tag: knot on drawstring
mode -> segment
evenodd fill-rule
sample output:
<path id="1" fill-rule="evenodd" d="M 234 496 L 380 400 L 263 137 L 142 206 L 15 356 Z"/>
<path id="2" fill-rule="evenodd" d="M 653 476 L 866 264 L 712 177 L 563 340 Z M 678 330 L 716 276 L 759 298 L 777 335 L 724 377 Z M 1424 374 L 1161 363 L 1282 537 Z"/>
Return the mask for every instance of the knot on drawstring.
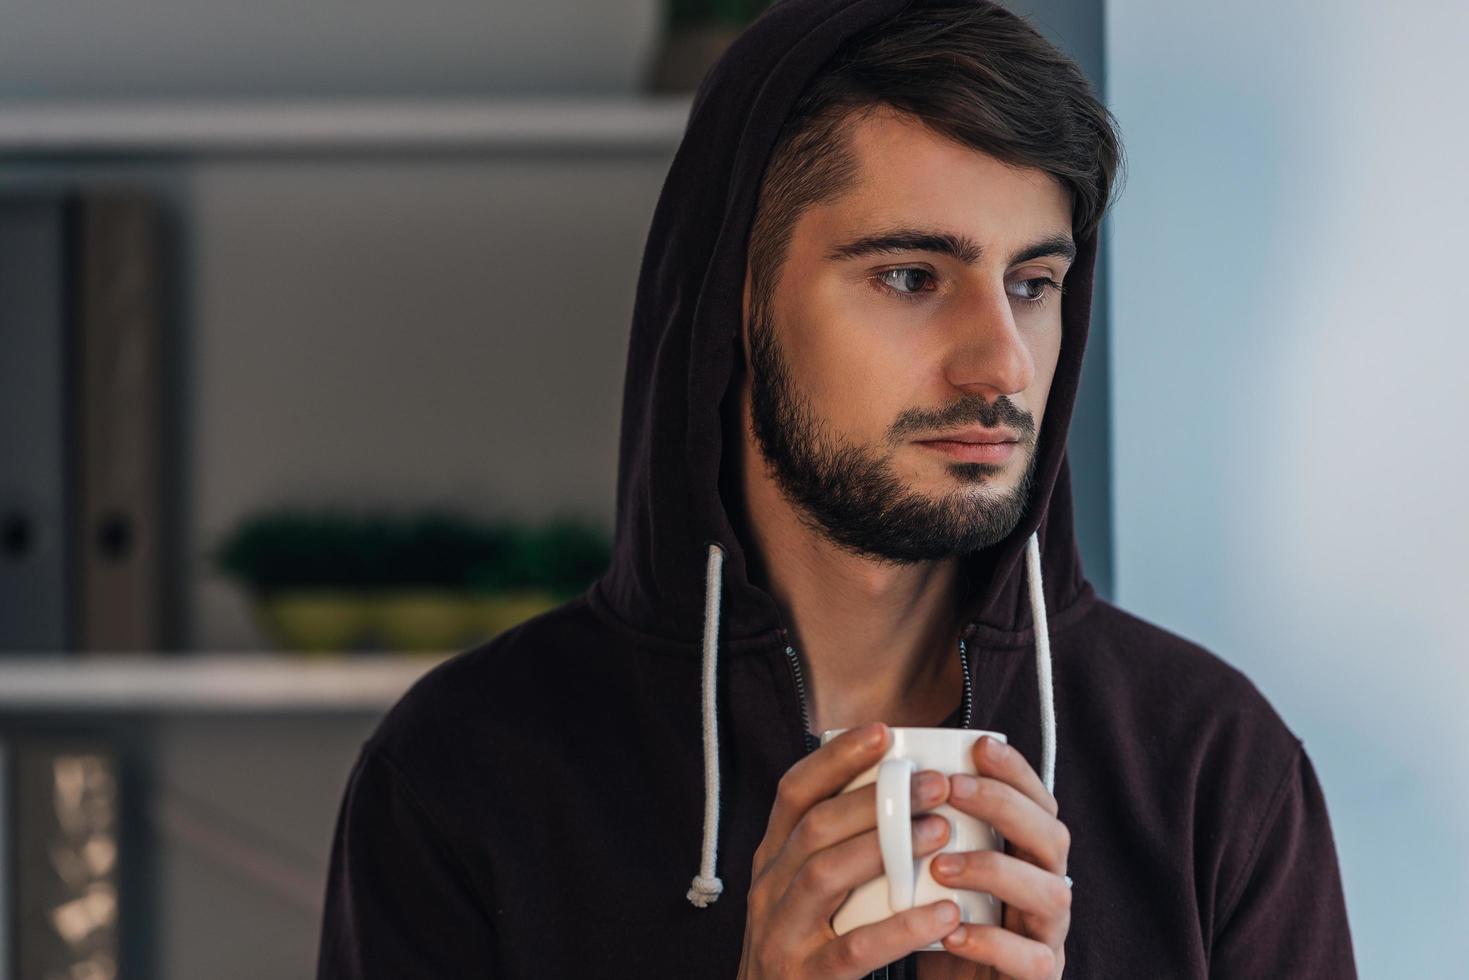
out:
<path id="1" fill-rule="evenodd" d="M 693 879 L 693 885 L 687 893 L 688 899 L 697 907 L 705 907 L 715 901 L 722 892 L 723 888 L 722 880 L 716 877 L 706 877 L 702 875 L 696 875 Z"/>
<path id="2" fill-rule="evenodd" d="M 720 782 L 719 777 L 716 702 L 717 658 L 723 551 L 718 544 L 711 542 L 708 546 L 703 642 L 703 669 L 702 698 L 705 788 L 705 809 L 702 853 L 699 873 L 694 877 L 686 898 L 697 907 L 703 908 L 716 901 L 723 889 L 723 882 L 714 874 L 718 836 Z"/>

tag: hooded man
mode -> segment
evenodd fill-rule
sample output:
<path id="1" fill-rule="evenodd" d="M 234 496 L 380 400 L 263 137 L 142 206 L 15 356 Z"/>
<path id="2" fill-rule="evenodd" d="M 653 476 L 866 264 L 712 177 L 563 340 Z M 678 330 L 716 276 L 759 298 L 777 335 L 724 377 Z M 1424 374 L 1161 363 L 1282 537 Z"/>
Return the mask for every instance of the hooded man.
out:
<path id="1" fill-rule="evenodd" d="M 363 745 L 345 792 L 333 845 L 318 975 L 321 980 L 384 978 L 681 977 L 822 978 L 1355 977 L 1350 936 L 1326 804 L 1303 745 L 1246 677 L 1207 650 L 1110 605 L 1086 581 L 1074 537 L 1065 440 L 1085 348 L 1097 238 L 1121 155 L 1110 117 L 1074 64 L 1015 14 L 980 0 L 779 0 L 738 38 L 702 83 L 652 221 L 638 286 L 626 371 L 613 565 L 585 594 L 436 667 L 408 691 Z M 1007 734 L 976 743 L 976 777 L 917 774 L 914 813 L 945 803 L 995 826 L 1005 851 L 965 852 L 937 881 L 1003 902 L 1002 924 L 959 926 L 954 902 L 933 902 L 836 936 L 829 918 L 852 888 L 881 874 L 872 789 L 842 791 L 892 744 L 887 725 L 971 728 Z M 947 840 L 948 822 L 932 813 L 914 820 L 914 854 L 931 854 Z M 823 746 L 816 734 L 849 729 Z"/>

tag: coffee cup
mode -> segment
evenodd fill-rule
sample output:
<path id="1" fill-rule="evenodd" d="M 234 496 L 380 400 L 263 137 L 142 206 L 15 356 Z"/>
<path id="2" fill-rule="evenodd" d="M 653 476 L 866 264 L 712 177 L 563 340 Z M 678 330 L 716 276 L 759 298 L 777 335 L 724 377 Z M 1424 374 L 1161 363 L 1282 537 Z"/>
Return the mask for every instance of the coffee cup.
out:
<path id="1" fill-rule="evenodd" d="M 961 923 L 1001 925 L 1002 903 L 989 893 L 946 887 L 933 880 L 930 863 L 940 853 L 1003 849 L 1004 839 L 995 827 L 944 803 L 925 812 L 941 815 L 949 821 L 950 833 L 942 849 L 915 861 L 912 845 L 911 781 L 914 773 L 931 769 L 948 775 L 959 773 L 977 775 L 973 755 L 974 744 L 984 735 L 1005 743 L 1006 737 L 1003 733 L 968 729 L 890 726 L 892 744 L 878 762 L 851 781 L 845 791 L 876 782 L 876 819 L 884 873 L 854 888 L 832 917 L 831 925 L 838 936 L 915 906 L 950 899 L 959 907 Z M 822 745 L 848 729 L 831 729 L 821 733 Z M 944 951 L 941 940 L 919 949 Z"/>

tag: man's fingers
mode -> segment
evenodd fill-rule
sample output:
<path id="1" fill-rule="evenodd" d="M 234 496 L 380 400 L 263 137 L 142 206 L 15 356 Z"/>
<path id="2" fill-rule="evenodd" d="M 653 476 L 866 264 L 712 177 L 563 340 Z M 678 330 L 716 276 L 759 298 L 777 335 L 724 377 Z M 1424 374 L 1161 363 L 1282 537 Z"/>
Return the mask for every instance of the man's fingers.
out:
<path id="1" fill-rule="evenodd" d="M 1030 798 L 1043 810 L 1053 816 L 1057 816 L 1059 812 L 1058 802 L 1023 755 L 1012 746 L 988 736 L 983 736 L 973 746 L 973 756 L 978 773 L 1002 780 Z"/>
<path id="2" fill-rule="evenodd" d="M 775 914 L 796 929 L 810 932 L 812 922 L 825 925 L 854 888 L 883 874 L 883 867 L 877 829 L 873 829 L 813 854 L 796 872 Z M 949 824 L 947 818 L 929 813 L 913 821 L 912 839 L 915 858 L 925 856 L 937 850 L 948 840 Z"/>
<path id="3" fill-rule="evenodd" d="M 779 891 L 783 891 L 790 880 L 811 855 L 874 828 L 876 824 L 876 785 L 869 783 L 817 803 L 799 819 L 784 846 L 762 871 Z M 910 807 L 915 815 L 942 803 L 948 794 L 949 780 L 942 772 L 926 770 L 915 774 L 911 784 Z"/>
<path id="4" fill-rule="evenodd" d="M 1031 937 L 1049 945 L 1057 945 L 1069 932 L 1072 893 L 1061 877 L 1018 857 L 991 850 L 952 853 L 943 857 L 957 861 L 959 870 L 947 873 L 936 864 L 930 867 L 936 883 L 948 887 L 989 893 L 1008 906 L 1029 914 L 1034 922 L 1044 923 L 1044 929 Z"/>
<path id="5" fill-rule="evenodd" d="M 994 967 L 998 974 L 1020 980 L 1052 980 L 1059 956 L 1054 948 L 1000 926 L 984 924 L 968 924 L 944 936 L 944 947 L 962 958 Z"/>
<path id="6" fill-rule="evenodd" d="M 952 900 L 944 900 L 900 912 L 878 922 L 862 926 L 824 945 L 813 959 L 813 976 L 862 978 L 879 967 L 903 958 L 910 951 L 940 940 L 955 928 L 959 919 L 959 908 Z"/>
<path id="7" fill-rule="evenodd" d="M 1071 841 L 1069 829 L 1031 797 L 999 779 L 986 776 L 973 776 L 961 773 L 950 776 L 949 806 L 992 825 L 1009 843 L 1035 857 L 1042 867 L 1057 874 L 1065 874 Z"/>
<path id="8" fill-rule="evenodd" d="M 799 760 L 781 776 L 761 850 L 756 856 L 755 873 L 759 873 L 782 847 L 799 820 L 815 804 L 841 791 L 851 780 L 878 761 L 888 746 L 891 737 L 887 726 L 879 721 L 843 733 Z"/>

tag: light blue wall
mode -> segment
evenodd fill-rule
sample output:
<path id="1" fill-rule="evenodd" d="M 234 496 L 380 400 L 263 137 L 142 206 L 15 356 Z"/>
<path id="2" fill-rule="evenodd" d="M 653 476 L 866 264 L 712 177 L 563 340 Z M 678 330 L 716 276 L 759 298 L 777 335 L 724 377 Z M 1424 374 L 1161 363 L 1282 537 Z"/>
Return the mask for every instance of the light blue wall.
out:
<path id="1" fill-rule="evenodd" d="M 1123 128 L 1132 173 L 1112 224 L 1111 294 L 1115 539 L 1118 599 L 1128 609 L 1205 644 L 1249 675 L 1305 743 L 1324 784 L 1341 862 L 1362 977 L 1464 977 L 1469 957 L 1469 710 L 1469 624 L 1469 519 L 1465 511 L 1468 327 L 1461 264 L 1469 211 L 1464 59 L 1469 7 L 1446 0 L 1390 5 L 1354 0 L 1212 4 L 1121 0 L 1107 7 L 1108 96 Z"/>

